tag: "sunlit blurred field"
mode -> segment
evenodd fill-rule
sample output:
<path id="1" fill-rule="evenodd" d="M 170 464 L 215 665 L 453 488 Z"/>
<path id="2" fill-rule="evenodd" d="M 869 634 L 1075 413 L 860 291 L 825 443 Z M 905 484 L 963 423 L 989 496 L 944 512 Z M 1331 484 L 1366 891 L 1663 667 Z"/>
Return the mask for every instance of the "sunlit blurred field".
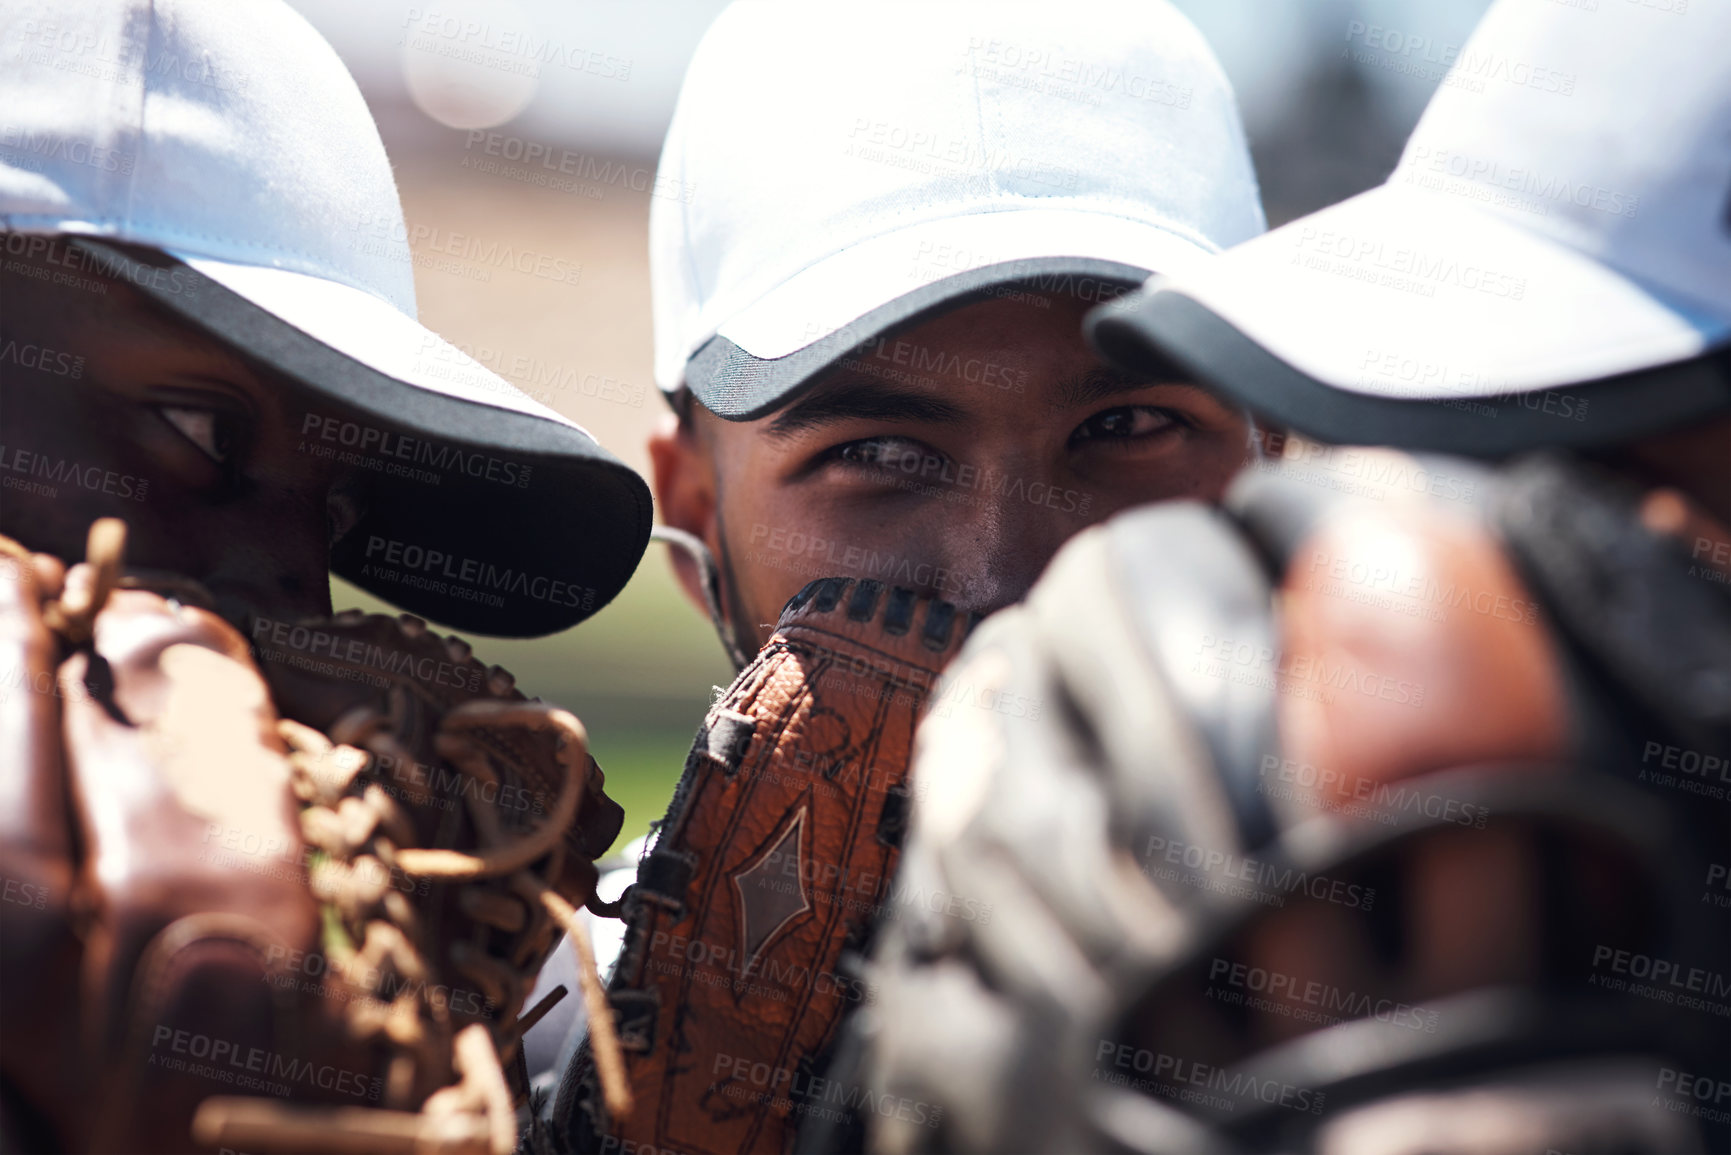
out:
<path id="1" fill-rule="evenodd" d="M 480 171 L 462 133 L 450 131 L 393 156 L 416 257 L 416 279 L 422 322 L 585 427 L 633 468 L 646 472 L 645 436 L 667 410 L 652 382 L 647 255 L 648 197 L 630 189 L 630 169 L 598 162 L 590 171 L 621 175 L 617 183 L 577 182 L 571 192 L 525 185 L 522 171 Z M 468 637 L 480 659 L 511 669 L 523 690 L 574 710 L 590 731 L 592 750 L 606 773 L 608 793 L 626 808 L 625 841 L 660 819 L 714 685 L 729 681 L 728 667 L 706 619 L 690 606 L 671 579 L 663 546 L 653 545 L 626 592 L 588 622 L 565 633 L 534 641 Z M 477 249 L 504 244 L 582 267 L 575 283 L 545 279 L 457 256 Z M 385 612 L 389 607 L 345 582 L 333 578 L 333 605 Z"/>

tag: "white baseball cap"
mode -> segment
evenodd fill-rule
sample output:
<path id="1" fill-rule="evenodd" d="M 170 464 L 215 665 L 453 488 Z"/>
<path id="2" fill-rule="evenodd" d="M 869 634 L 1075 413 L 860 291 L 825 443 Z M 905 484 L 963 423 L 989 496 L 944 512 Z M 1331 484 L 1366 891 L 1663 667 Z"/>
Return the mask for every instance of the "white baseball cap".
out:
<path id="1" fill-rule="evenodd" d="M 256 360 L 376 420 L 376 424 L 310 415 L 312 437 L 376 474 L 361 524 L 336 547 L 332 570 L 396 604 L 459 628 L 515 637 L 565 628 L 600 608 L 624 586 L 646 547 L 652 505 L 645 483 L 576 424 L 536 402 L 417 323 L 410 249 L 390 164 L 365 103 L 336 54 L 306 21 L 278 0 L 8 0 L 0 10 L 0 233 L 8 256 L 45 248 L 44 236 L 68 237 L 79 271 L 123 278 L 156 303 Z"/>
<path id="2" fill-rule="evenodd" d="M 775 410 L 825 366 L 885 331 L 1016 282 L 1102 300 L 1158 271 L 1176 271 L 1262 231 L 1265 221 L 1231 86 L 1198 31 L 1164 0 L 811 3 L 800 0 L 741 0 L 720 14 L 695 52 L 663 150 L 651 212 L 650 240 L 658 385 L 671 393 L 684 386 L 718 415 L 744 421 Z"/>
<path id="3" fill-rule="evenodd" d="M 1592 7 L 1498 0 L 1459 52 L 1404 38 L 1452 64 L 1386 184 L 1245 243 L 1211 265 L 1164 278 L 1090 315 L 1089 330 L 1102 352 L 1127 365 L 1173 362 L 1266 416 L 1318 438 L 1492 455 L 1538 446 L 1607 443 L 1663 430 L 1731 405 L 1731 327 L 1731 2 L 1606 0 Z M 1382 52 L 1403 48 L 1384 34 Z"/>

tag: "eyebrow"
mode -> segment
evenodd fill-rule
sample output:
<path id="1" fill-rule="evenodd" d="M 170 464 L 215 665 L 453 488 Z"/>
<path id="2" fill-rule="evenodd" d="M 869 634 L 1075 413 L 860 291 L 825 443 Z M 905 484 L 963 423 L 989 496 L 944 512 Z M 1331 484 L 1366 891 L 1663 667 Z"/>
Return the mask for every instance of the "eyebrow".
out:
<path id="1" fill-rule="evenodd" d="M 1109 398 L 1163 384 L 1190 384 L 1186 381 L 1167 381 L 1132 375 L 1104 366 L 1097 366 L 1062 382 L 1059 386 L 1058 406 L 1082 408 Z"/>
<path id="2" fill-rule="evenodd" d="M 774 420 L 766 431 L 770 437 L 783 438 L 849 420 L 874 420 L 952 424 L 960 423 L 967 415 L 962 408 L 934 396 L 897 389 L 879 382 L 846 380 L 822 388 L 796 402 Z"/>

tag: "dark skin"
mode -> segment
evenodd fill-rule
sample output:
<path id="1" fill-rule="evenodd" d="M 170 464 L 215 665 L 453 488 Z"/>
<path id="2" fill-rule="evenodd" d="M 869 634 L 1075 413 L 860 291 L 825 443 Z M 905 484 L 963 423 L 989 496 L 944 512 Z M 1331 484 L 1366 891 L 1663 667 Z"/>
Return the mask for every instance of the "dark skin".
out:
<path id="1" fill-rule="evenodd" d="M 864 383 L 917 393 L 898 415 L 888 410 L 785 428 L 804 399 L 752 423 L 726 422 L 695 404 L 684 422 L 669 418 L 651 442 L 657 497 L 665 522 L 700 536 L 723 563 L 723 609 L 746 654 L 761 647 L 782 604 L 811 577 L 849 574 L 847 546 L 925 561 L 947 576 L 925 588 L 973 609 L 990 610 L 1020 597 L 1064 539 L 1126 507 L 1165 497 L 1216 499 L 1245 457 L 1247 423 L 1209 394 L 1179 383 L 1115 381 L 1123 390 L 1090 396 L 1069 386 L 1100 366 L 1080 340 L 1080 308 L 1041 316 L 993 302 L 941 316 L 905 338 L 1026 368 L 1025 392 L 993 395 L 978 384 L 928 373 L 924 384 L 867 375 Z M 1516 931 L 1539 921 L 1512 880 L 1526 866 L 1505 837 L 1480 855 L 1430 863 L 1444 897 L 1499 887 L 1506 900 L 1487 909 L 1508 931 L 1475 938 L 1461 933 L 1459 904 L 1426 909 L 1422 917 L 1440 947 L 1430 961 L 1439 974 L 1473 975 L 1519 965 L 1530 940 Z M 1731 418 L 1717 418 L 1608 453 L 1606 462 L 1640 483 L 1674 487 L 1723 524 L 1731 511 Z M 1087 515 L 1009 500 L 951 481 L 932 488 L 980 500 L 959 503 L 900 485 L 902 457 L 885 449 L 866 453 L 861 444 L 892 436 L 917 442 L 921 476 L 927 454 L 1092 493 Z M 1340 911 L 1307 907 L 1271 922 L 1263 959 L 1272 969 L 1303 967 L 1350 987 L 1348 936 L 1327 925 Z M 828 372 L 807 397 L 847 396 L 861 376 L 857 366 Z M 694 567 L 675 554 L 675 567 L 693 601 L 703 605 Z M 943 420 L 911 403 L 939 399 L 961 410 Z M 796 548 L 794 530 L 844 547 Z M 1177 425 L 1155 420 L 1143 407 L 1184 419 Z M 868 565 L 850 571 L 857 576 L 882 576 Z M 1468 886 L 1474 872 L 1497 881 Z M 774 530 L 785 529 L 780 550 L 774 549 Z"/>
<path id="2" fill-rule="evenodd" d="M 1648 438 L 1604 455 L 1605 464 L 1630 475 L 1643 484 L 1670 486 L 1692 499 L 1722 527 L 1731 526 L 1731 415 L 1703 421 L 1684 429 Z"/>
<path id="3" fill-rule="evenodd" d="M 211 591 L 223 616 L 243 629 L 252 615 L 294 618 L 329 614 L 329 547 L 360 515 L 347 468 L 297 450 L 302 415 L 310 409 L 333 413 L 339 408 L 301 385 L 248 360 L 155 305 L 126 282 L 107 280 L 101 293 L 0 270 L 0 350 L 11 349 L 0 366 L 0 412 L 4 413 L 0 478 L 47 486 L 52 496 L 14 483 L 0 501 L 0 531 L 33 550 L 81 561 L 89 524 L 102 516 L 120 517 L 128 524 L 127 565 L 190 576 Z M 44 357 L 25 348 L 49 349 L 66 357 Z M 19 363 L 48 360 L 49 369 Z"/>
<path id="4" fill-rule="evenodd" d="M 1022 598 L 1059 546 L 1077 532 L 1134 505 L 1171 498 L 1216 499 L 1247 456 L 1248 423 L 1239 412 L 1193 384 L 1130 378 L 1107 368 L 1083 342 L 1081 320 L 1091 303 L 1054 297 L 1044 309 L 1024 299 L 993 298 L 948 311 L 843 360 L 781 410 L 751 422 L 727 422 L 694 402 L 685 421 L 670 416 L 649 442 L 657 497 L 665 523 L 700 536 L 722 564 L 722 599 L 730 630 L 747 654 L 766 643 L 783 604 L 810 580 L 828 575 L 875 578 L 945 598 L 965 610 L 989 612 Z M 693 601 L 703 605 L 695 568 L 680 556 L 675 568 Z"/>

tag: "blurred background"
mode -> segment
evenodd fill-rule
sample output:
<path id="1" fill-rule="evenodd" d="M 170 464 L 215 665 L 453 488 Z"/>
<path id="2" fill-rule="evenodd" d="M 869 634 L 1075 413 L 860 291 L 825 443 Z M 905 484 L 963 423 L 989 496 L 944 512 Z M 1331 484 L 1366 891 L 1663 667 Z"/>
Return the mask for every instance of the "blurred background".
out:
<path id="1" fill-rule="evenodd" d="M 389 0 L 290 0 L 346 59 L 378 121 L 404 200 L 423 322 L 538 399 L 581 423 L 631 466 L 648 475 L 645 437 L 666 411 L 653 382 L 646 224 L 656 159 L 689 56 L 725 0 L 459 0 L 408 5 Z M 1271 227 L 1380 183 L 1396 165 L 1404 139 L 1490 0 L 1175 0 L 1212 44 L 1239 95 Z M 512 670 L 525 690 L 574 709 L 585 721 L 612 795 L 626 808 L 625 841 L 662 817 L 691 739 L 716 688 L 731 676 L 708 621 L 676 590 L 661 545 L 654 545 L 625 594 L 587 623 L 560 636 L 528 642 L 473 638 L 478 655 Z M 527 250 L 581 266 L 575 283 L 551 281 L 459 258 L 466 237 Z M 335 582 L 334 605 L 386 609 L 354 587 Z M 859 19 L 893 19 L 892 6 L 864 2 Z M 464 27 L 485 29 L 478 37 L 439 33 Z"/>

